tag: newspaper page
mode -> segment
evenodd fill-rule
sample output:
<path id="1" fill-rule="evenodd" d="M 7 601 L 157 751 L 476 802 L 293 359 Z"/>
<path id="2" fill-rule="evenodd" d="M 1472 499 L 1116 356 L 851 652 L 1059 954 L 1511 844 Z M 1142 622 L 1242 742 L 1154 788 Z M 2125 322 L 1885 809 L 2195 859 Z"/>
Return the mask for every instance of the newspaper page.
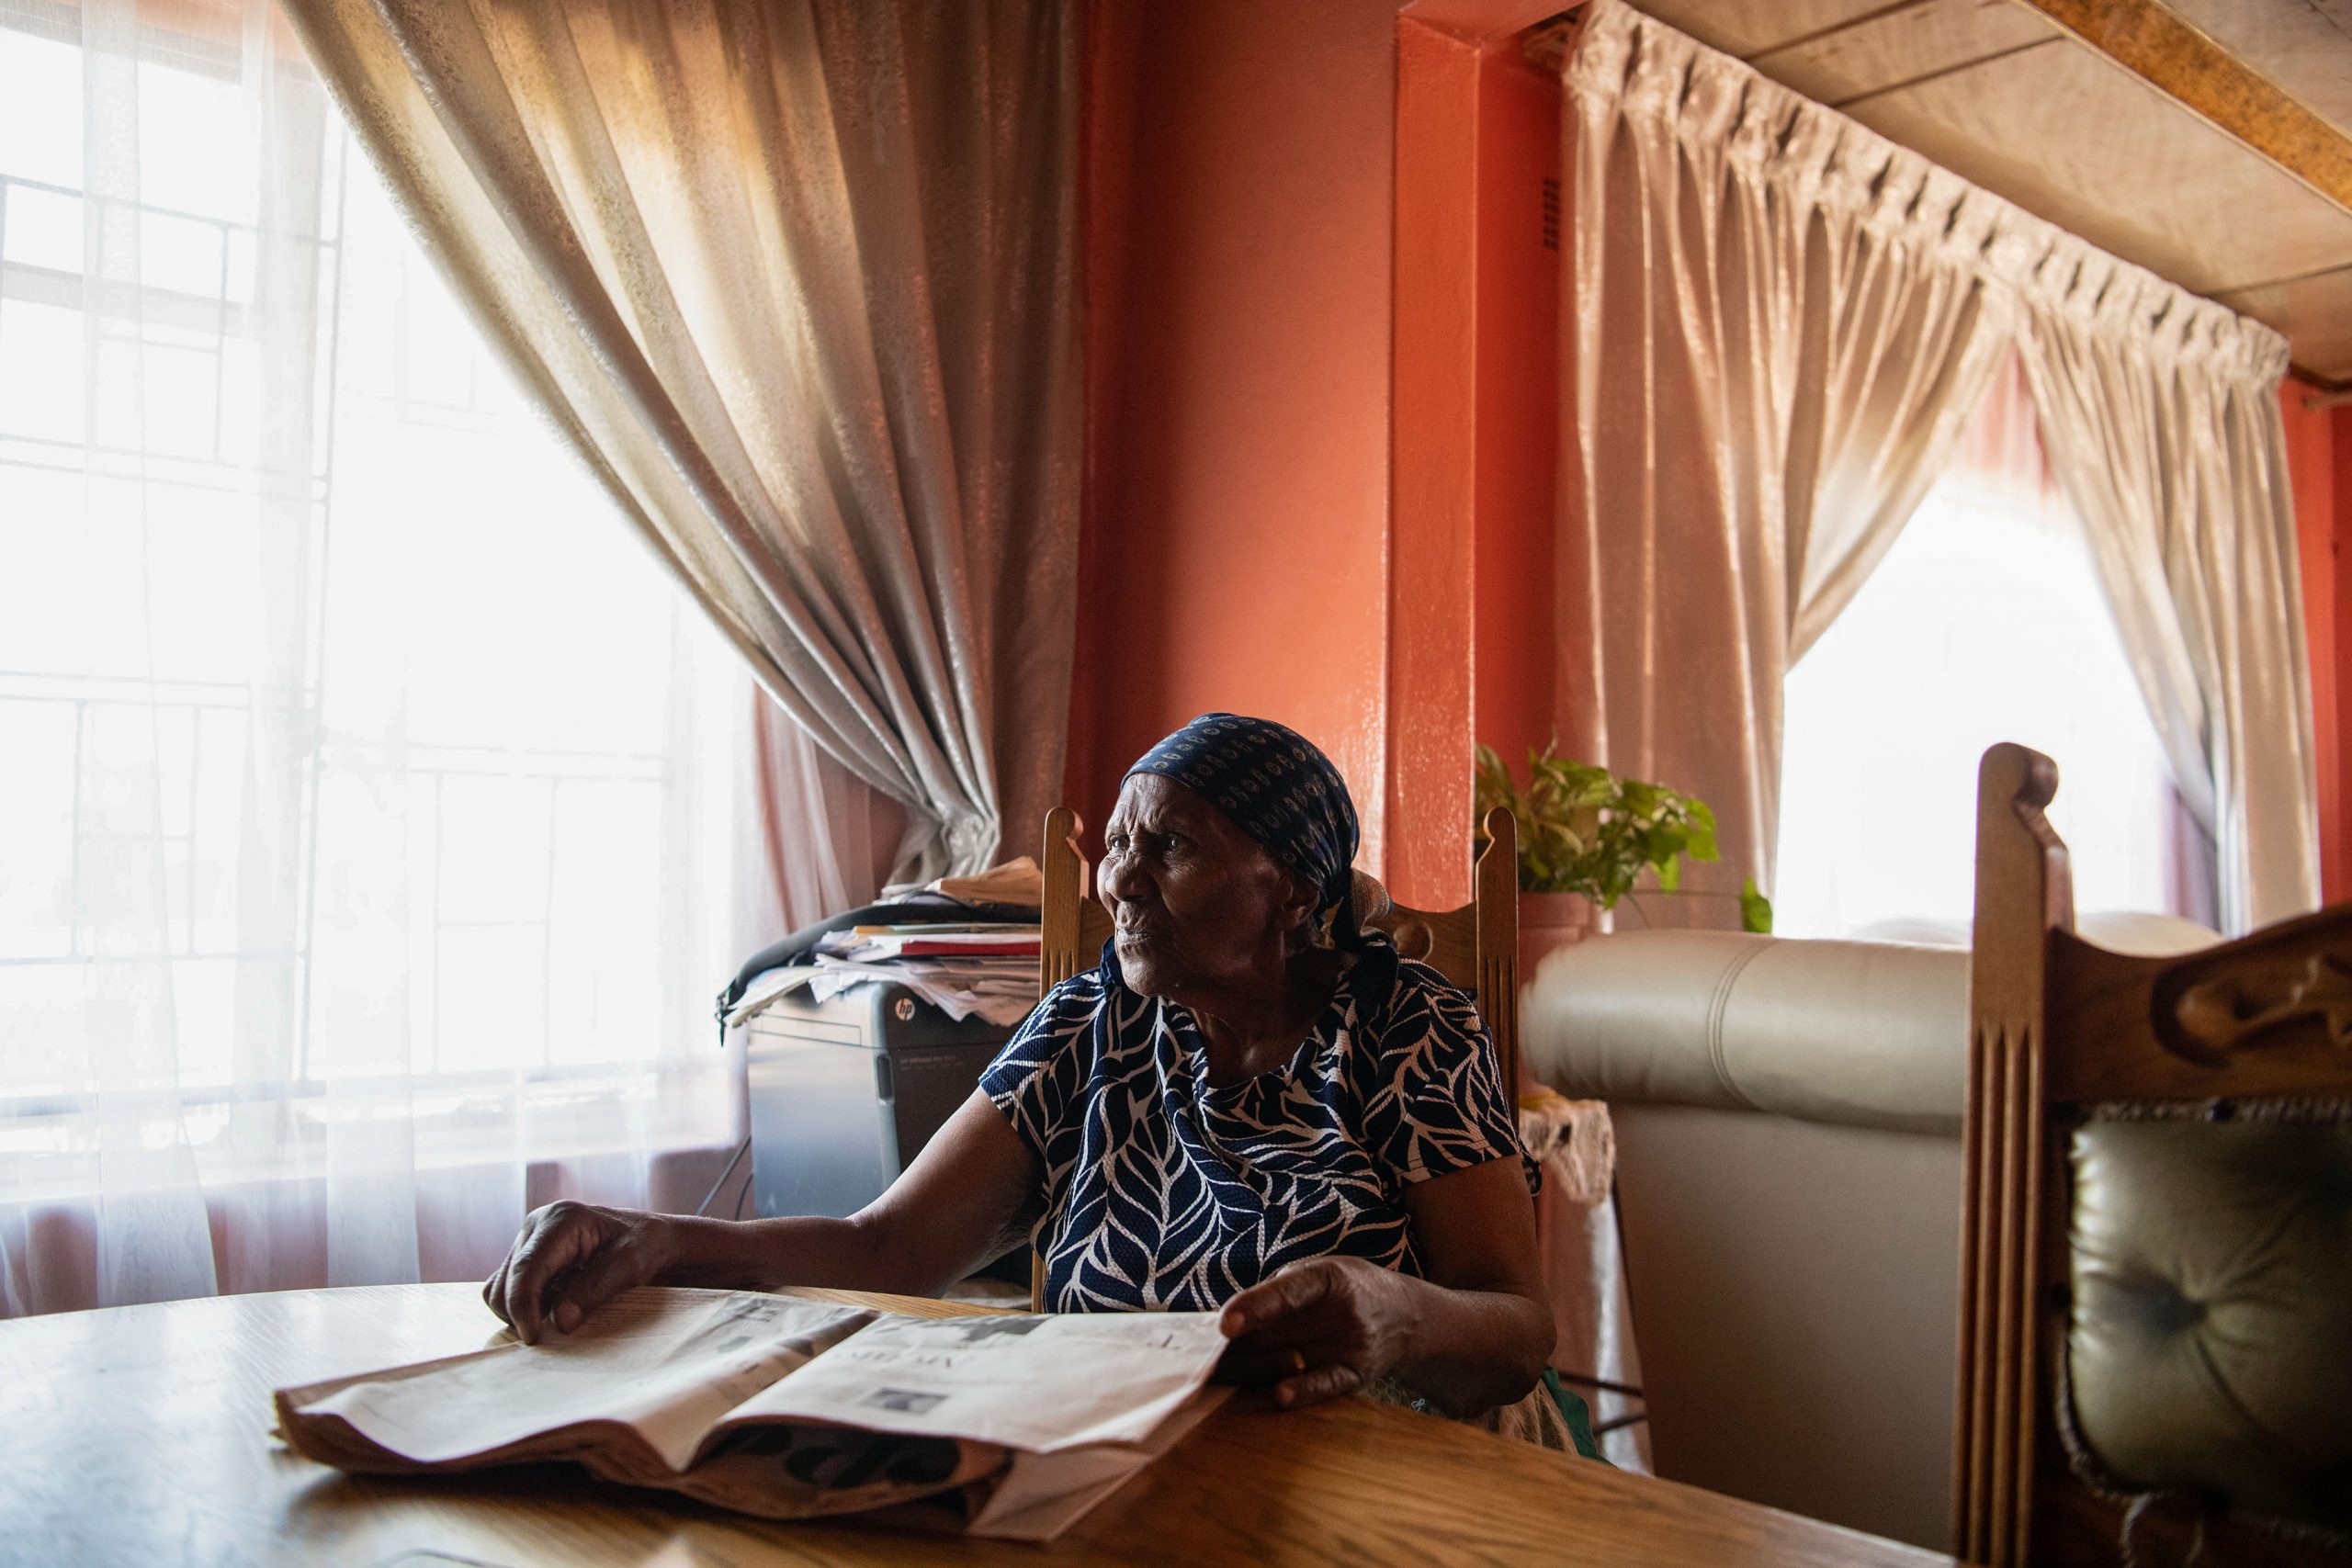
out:
<path id="1" fill-rule="evenodd" d="M 279 1393 L 281 1425 L 337 1417 L 359 1438 L 394 1457 L 422 1464 L 440 1464 L 484 1455 L 582 1423 L 611 1423 L 631 1429 L 671 1472 L 684 1471 L 723 1416 L 875 1319 L 872 1311 L 789 1297 L 723 1291 L 642 1288 L 619 1293 L 570 1335 L 553 1335 L 536 1347 L 510 1339 L 468 1355 Z"/>
<path id="2" fill-rule="evenodd" d="M 1088 1444 L 1140 1442 L 1205 1384 L 1227 1344 L 1215 1313 L 1015 1314 L 931 1319 L 884 1314 L 803 1370 L 750 1397 L 727 1422 L 815 1421 L 910 1435 L 963 1438 L 1044 1454 Z"/>
<path id="3" fill-rule="evenodd" d="M 1006 1474 L 1014 1456 L 1005 1449 L 957 1439 L 869 1432 L 852 1428 L 802 1425 L 739 1427 L 723 1435 L 707 1453 L 682 1475 L 661 1479 L 658 1485 L 732 1510 L 775 1518 L 799 1518 L 880 1509 L 929 1499 L 945 1506 L 946 1523 L 959 1528 Z M 580 1461 L 608 1479 L 632 1482 L 598 1454 L 582 1454 Z"/>
<path id="4" fill-rule="evenodd" d="M 478 1352 L 277 1392 L 280 1431 L 300 1453 L 354 1472 L 410 1472 L 563 1459 L 613 1482 L 679 1491 L 741 1512 L 786 1519 L 922 1505 L 936 1523 L 1012 1539 L 1049 1540 L 1187 1433 L 1216 1401 L 1197 1397 L 1226 1345 L 1214 1314 L 986 1315 L 926 1320 L 786 1296 L 646 1287 L 617 1295 L 577 1330 L 526 1347 L 506 1336 Z"/>
<path id="5" fill-rule="evenodd" d="M 991 1487 L 967 1529 L 975 1536 L 1041 1541 L 1052 1540 L 1137 1473 L 1179 1444 L 1234 1391 L 1217 1386 L 1204 1390 L 1137 1444 L 1096 1444 L 1043 1455 L 1012 1451 L 1007 1471 Z"/>

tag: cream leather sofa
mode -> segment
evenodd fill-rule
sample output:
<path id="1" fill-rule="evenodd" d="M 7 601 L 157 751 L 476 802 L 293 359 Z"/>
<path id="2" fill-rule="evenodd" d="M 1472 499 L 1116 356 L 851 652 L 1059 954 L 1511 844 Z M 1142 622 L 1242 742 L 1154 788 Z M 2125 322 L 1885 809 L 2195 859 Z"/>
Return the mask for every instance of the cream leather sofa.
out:
<path id="1" fill-rule="evenodd" d="M 1659 1474 L 1939 1551 L 1949 1543 L 1969 953 L 1963 947 L 1788 940 L 1729 932 L 1648 931 L 1597 938 L 1550 955 L 1521 989 L 1521 1039 L 1528 1072 L 1566 1095 L 1610 1101 L 1617 1142 L 1619 1202 L 1634 1321 Z M 2185 953 L 2216 939 L 2199 926 L 2160 916 L 2089 917 L 2083 934 L 2116 950 Z"/>

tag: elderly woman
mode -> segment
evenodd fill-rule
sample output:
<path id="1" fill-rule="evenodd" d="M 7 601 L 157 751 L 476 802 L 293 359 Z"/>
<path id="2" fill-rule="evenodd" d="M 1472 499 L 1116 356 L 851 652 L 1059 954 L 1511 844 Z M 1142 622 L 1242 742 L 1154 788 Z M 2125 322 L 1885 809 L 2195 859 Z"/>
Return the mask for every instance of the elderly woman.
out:
<path id="1" fill-rule="evenodd" d="M 1269 721 L 1210 713 L 1169 737 L 1131 768 L 1105 830 L 1098 891 L 1116 927 L 1099 964 L 1048 993 L 982 1077 L 979 1087 L 885 1194 L 855 1216 L 722 1222 L 556 1203 L 535 1213 L 484 1294 L 526 1341 L 571 1326 L 619 1289 L 645 1281 L 762 1288 L 795 1283 L 934 1294 L 1026 1237 L 1044 1255 L 1048 1305 L 1062 1311 L 1218 1310 L 1231 1344 L 1223 1371 L 1295 1407 L 1362 1390 L 1419 1401 L 1560 1445 L 1557 1414 L 1538 1386 L 1555 1334 L 1538 1271 L 1528 1164 L 1471 998 L 1356 922 L 1350 890 L 1359 826 L 1342 779 L 1318 749 Z"/>

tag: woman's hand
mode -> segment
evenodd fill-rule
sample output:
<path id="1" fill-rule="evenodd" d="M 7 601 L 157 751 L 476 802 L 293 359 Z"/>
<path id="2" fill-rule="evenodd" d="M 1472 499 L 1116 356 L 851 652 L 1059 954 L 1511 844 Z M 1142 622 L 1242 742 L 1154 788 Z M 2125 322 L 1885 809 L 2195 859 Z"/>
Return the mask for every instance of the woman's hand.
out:
<path id="1" fill-rule="evenodd" d="M 1220 1324 L 1231 1343 L 1219 1367 L 1227 1380 L 1254 1386 L 1272 1384 L 1275 1403 L 1286 1408 L 1304 1407 L 1362 1391 L 1411 1360 L 1418 1317 L 1412 1280 L 1360 1257 L 1330 1256 L 1295 1262 L 1227 1303 Z"/>
<path id="2" fill-rule="evenodd" d="M 1039 1200 L 1040 1174 L 1029 1148 L 983 1092 L 975 1090 L 879 1200 L 849 1219 L 807 1216 L 739 1222 L 609 1209 L 563 1200 L 532 1212 L 504 1261 L 484 1284 L 483 1301 L 527 1343 L 537 1343 L 549 1328 L 566 1333 L 624 1288 L 654 1283 L 760 1290 L 795 1283 L 913 1294 L 935 1294 L 1023 1237 Z"/>
<path id="3" fill-rule="evenodd" d="M 537 1343 L 548 1325 L 568 1334 L 591 1312 L 621 1290 L 655 1280 L 679 1261 L 681 1221 L 635 1211 L 605 1208 L 562 1200 L 532 1212 L 506 1258 L 484 1284 L 483 1300 L 527 1344 Z"/>
<path id="4" fill-rule="evenodd" d="M 1450 1415 L 1466 1416 L 1521 1398 L 1536 1384 L 1553 1346 L 1552 1313 L 1537 1273 L 1533 1214 L 1516 1157 L 1430 1178 L 1409 1188 L 1406 1200 L 1425 1277 L 1392 1272 L 1364 1258 L 1332 1256 L 1295 1263 L 1227 1302 L 1222 1325 L 1232 1341 L 1220 1370 L 1230 1382 L 1272 1386 L 1277 1404 L 1295 1408 L 1355 1393 L 1389 1375 Z"/>

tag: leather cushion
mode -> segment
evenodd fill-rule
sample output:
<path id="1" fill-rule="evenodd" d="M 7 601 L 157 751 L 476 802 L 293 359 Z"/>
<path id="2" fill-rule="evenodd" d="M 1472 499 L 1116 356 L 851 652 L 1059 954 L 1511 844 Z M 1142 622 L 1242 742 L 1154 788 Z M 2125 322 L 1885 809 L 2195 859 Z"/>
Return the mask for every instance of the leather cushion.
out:
<path id="1" fill-rule="evenodd" d="M 1969 954 L 1963 951 L 1868 942 L 1798 941 L 1742 933 L 1680 931 L 1625 933 L 1587 942 L 1549 954 L 1521 993 L 1521 1049 L 1531 1074 L 1568 1097 L 1765 1111 L 1828 1122 L 1957 1135 L 1964 1097 Z"/>
<path id="2" fill-rule="evenodd" d="M 2094 1121 L 2073 1134 L 2072 1308 L 2067 1349 L 2078 1430 L 2105 1469 L 2135 1489 L 2177 1488 L 2226 1497 L 2233 1506 L 2339 1529 L 2352 1527 L 2352 1124 L 2262 1121 L 2208 1122 Z"/>
<path id="3" fill-rule="evenodd" d="M 1567 1097 L 1764 1111 L 1823 1122 L 1959 1135 L 1964 1102 L 1970 954 L 1965 948 L 1877 942 L 1788 939 L 1738 932 L 1655 930 L 1588 940 L 1549 954 L 1521 986 L 1521 1051 L 1531 1074 Z M 2216 940 L 2213 933 L 2185 920 L 2156 915 L 2094 915 L 2082 920 L 2085 937 L 2118 952 L 2168 954 L 2195 950 Z"/>

